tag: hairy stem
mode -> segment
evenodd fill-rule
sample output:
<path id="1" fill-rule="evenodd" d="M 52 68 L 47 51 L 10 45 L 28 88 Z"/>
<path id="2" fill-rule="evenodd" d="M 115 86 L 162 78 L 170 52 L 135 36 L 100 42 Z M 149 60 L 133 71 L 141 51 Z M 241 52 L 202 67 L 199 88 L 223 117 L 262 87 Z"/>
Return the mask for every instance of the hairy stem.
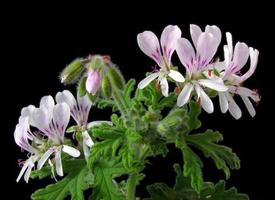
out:
<path id="1" fill-rule="evenodd" d="M 134 173 L 130 175 L 127 181 L 127 194 L 126 199 L 129 200 L 135 200 L 135 197 L 136 187 L 139 181 L 139 177 L 138 173 Z"/>

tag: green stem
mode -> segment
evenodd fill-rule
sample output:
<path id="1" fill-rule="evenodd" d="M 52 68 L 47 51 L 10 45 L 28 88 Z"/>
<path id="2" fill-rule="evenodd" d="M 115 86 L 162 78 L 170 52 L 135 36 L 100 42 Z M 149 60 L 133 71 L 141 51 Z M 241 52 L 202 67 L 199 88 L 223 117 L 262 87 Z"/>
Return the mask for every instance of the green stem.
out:
<path id="1" fill-rule="evenodd" d="M 124 119 L 125 122 L 126 120 L 129 116 L 129 109 L 130 109 L 127 103 L 124 98 L 123 93 L 120 89 L 114 87 L 112 92 L 112 96 L 121 114 Z"/>
<path id="2" fill-rule="evenodd" d="M 127 194 L 126 199 L 129 200 L 135 200 L 135 197 L 136 187 L 139 181 L 139 177 L 138 173 L 134 173 L 130 175 L 127 181 Z"/>

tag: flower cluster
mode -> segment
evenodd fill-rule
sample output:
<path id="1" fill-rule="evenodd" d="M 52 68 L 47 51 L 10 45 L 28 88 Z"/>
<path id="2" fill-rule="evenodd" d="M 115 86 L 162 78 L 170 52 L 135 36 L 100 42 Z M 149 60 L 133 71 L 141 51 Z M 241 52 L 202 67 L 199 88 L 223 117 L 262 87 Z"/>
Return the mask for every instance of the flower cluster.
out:
<path id="1" fill-rule="evenodd" d="M 70 115 L 74 119 L 77 125 L 75 130 L 81 131 L 83 151 L 85 158 L 87 158 L 90 152 L 89 148 L 94 144 L 86 129 L 104 123 L 110 123 L 103 121 L 95 121 L 88 124 L 88 117 L 92 103 L 85 94 L 83 97 L 77 96 L 77 101 L 72 93 L 67 90 L 62 91 L 56 94 L 56 105 L 52 96 L 45 96 L 41 98 L 40 105 L 38 108 L 32 105 L 25 107 L 21 110 L 21 116 L 19 117 L 19 121 L 16 127 L 14 134 L 16 144 L 24 150 L 28 152 L 28 158 L 25 162 L 17 179 L 18 182 L 24 174 L 24 179 L 27 183 L 32 170 L 37 162 L 37 170 L 41 169 L 47 161 L 52 168 L 55 166 L 56 174 L 63 177 L 63 172 L 61 154 L 63 152 L 75 158 L 81 156 L 78 147 L 73 147 L 72 142 L 68 139 L 65 138 L 65 132 L 70 120 Z M 54 170 L 52 170 L 54 178 L 55 176 Z"/>
<path id="2" fill-rule="evenodd" d="M 152 31 L 145 31 L 137 35 L 138 45 L 143 52 L 154 60 L 160 68 L 157 72 L 153 72 L 138 84 L 138 89 L 143 89 L 154 80 L 157 79 L 157 83 L 160 87 L 161 91 L 164 96 L 168 96 L 169 91 L 168 80 L 174 81 L 177 86 L 177 90 L 180 90 L 177 100 L 177 106 L 183 106 L 195 95 L 199 103 L 206 112 L 211 113 L 215 110 L 211 99 L 208 94 L 211 91 L 216 91 L 219 97 L 220 107 L 223 114 L 229 111 L 232 116 L 237 119 L 241 118 L 242 113 L 239 107 L 233 98 L 236 94 L 240 96 L 252 117 L 255 115 L 255 110 L 250 100 L 251 98 L 255 103 L 260 100 L 259 94 L 255 91 L 241 86 L 243 82 L 249 78 L 254 72 L 256 68 L 259 54 L 258 50 L 247 46 L 245 43 L 237 42 L 233 51 L 233 45 L 231 33 L 226 33 L 227 45 L 224 46 L 224 61 L 213 61 L 216 53 L 221 41 L 222 35 L 220 29 L 216 26 L 206 26 L 204 32 L 198 25 L 191 25 L 190 30 L 193 46 L 188 39 L 181 37 L 181 31 L 178 26 L 168 25 L 163 31 L 159 42 L 157 37 Z M 176 52 L 186 71 L 185 77 L 175 69 L 171 62 L 172 53 Z M 241 76 L 241 70 L 246 63 L 250 56 L 250 69 Z"/>

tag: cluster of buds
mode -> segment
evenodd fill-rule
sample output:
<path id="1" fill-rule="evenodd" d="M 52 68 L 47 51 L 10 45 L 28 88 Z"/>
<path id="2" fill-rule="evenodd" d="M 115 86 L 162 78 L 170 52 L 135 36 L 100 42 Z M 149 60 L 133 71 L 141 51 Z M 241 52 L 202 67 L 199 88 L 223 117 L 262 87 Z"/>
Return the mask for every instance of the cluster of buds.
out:
<path id="1" fill-rule="evenodd" d="M 93 101 L 97 95 L 101 95 L 105 97 L 110 97 L 112 94 L 112 90 L 114 86 L 119 88 L 123 88 L 125 82 L 123 77 L 115 64 L 112 63 L 110 57 L 105 55 L 106 56 L 98 55 L 91 55 L 84 59 L 80 58 L 75 60 L 66 67 L 62 72 L 60 76 L 62 83 L 67 84 L 73 84 L 78 82 L 80 94 L 82 96 L 88 93 L 88 95 Z"/>
<path id="2" fill-rule="evenodd" d="M 175 81 L 177 86 L 176 90 L 178 94 L 177 105 L 184 106 L 192 98 L 193 94 L 197 97 L 197 100 L 206 112 L 211 113 L 215 110 L 211 99 L 207 93 L 214 90 L 218 93 L 221 111 L 225 113 L 229 110 L 232 116 L 237 119 L 241 118 L 242 113 L 232 96 L 237 94 L 242 98 L 251 116 L 255 116 L 255 110 L 250 100 L 251 99 L 256 102 L 260 101 L 260 95 L 254 90 L 242 87 L 242 83 L 250 77 L 254 72 L 256 68 L 259 54 L 258 50 L 247 46 L 245 43 L 237 42 L 233 51 L 233 45 L 231 33 L 226 33 L 227 45 L 224 45 L 224 60 L 213 62 L 214 57 L 220 44 L 222 36 L 220 29 L 216 26 L 209 26 L 208 24 L 203 32 L 198 25 L 191 25 L 190 29 L 193 45 L 185 38 L 181 37 L 181 31 L 178 26 L 169 25 L 163 31 L 160 40 L 160 42 L 154 33 L 150 31 L 145 31 L 137 35 L 138 45 L 143 52 L 154 60 L 160 68 L 149 75 L 138 84 L 138 89 L 143 89 L 154 80 L 157 79 L 157 84 L 160 88 L 163 95 L 168 96 L 169 91 L 168 80 Z M 176 51 L 179 58 L 186 71 L 185 77 L 175 69 L 171 62 L 172 54 Z M 247 62 L 250 56 L 250 69 L 241 76 L 241 70 Z"/>

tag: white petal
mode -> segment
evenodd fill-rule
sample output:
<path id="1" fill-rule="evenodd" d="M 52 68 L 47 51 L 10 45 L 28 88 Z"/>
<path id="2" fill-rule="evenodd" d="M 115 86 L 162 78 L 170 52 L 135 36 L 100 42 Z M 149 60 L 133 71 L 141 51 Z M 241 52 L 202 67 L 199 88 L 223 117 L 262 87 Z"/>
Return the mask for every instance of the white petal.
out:
<path id="1" fill-rule="evenodd" d="M 174 80 L 178 82 L 184 82 L 185 80 L 185 79 L 181 73 L 177 71 L 173 70 L 170 70 L 169 74 L 167 75 L 170 77 Z"/>
<path id="2" fill-rule="evenodd" d="M 165 77 L 161 79 L 160 82 L 161 91 L 163 95 L 163 96 L 167 97 L 169 92 L 169 88 L 167 79 Z"/>
<path id="3" fill-rule="evenodd" d="M 187 83 L 182 90 L 177 99 L 177 105 L 180 107 L 184 105 L 189 101 L 191 93 L 193 90 L 193 85 L 189 83 Z"/>
<path id="4" fill-rule="evenodd" d="M 227 69 L 228 68 L 231 61 L 229 50 L 228 46 L 226 45 L 224 45 L 224 57 L 225 69 Z"/>
<path id="5" fill-rule="evenodd" d="M 144 79 L 140 82 L 139 81 L 138 87 L 139 89 L 143 89 L 144 88 L 148 85 L 155 79 L 159 76 L 159 72 L 157 72 L 152 74 L 151 74 Z"/>
<path id="6" fill-rule="evenodd" d="M 71 92 L 67 90 L 62 91 L 64 92 L 59 92 L 57 93 L 55 98 L 57 103 L 62 103 L 64 102 L 69 105 L 69 106 L 71 110 L 74 109 L 75 106 L 77 105 L 76 102 L 75 98 Z"/>
<path id="7" fill-rule="evenodd" d="M 30 159 L 26 160 L 22 168 L 21 169 L 19 174 L 16 180 L 16 182 L 19 182 L 21 178 L 25 172 L 28 166 L 30 161 L 28 160 Z"/>
<path id="8" fill-rule="evenodd" d="M 190 75 L 192 72 L 193 64 L 195 57 L 195 52 L 193 47 L 190 42 L 186 39 L 185 38 L 181 38 L 177 40 L 176 47 L 177 54 L 182 64 L 184 65 Z"/>
<path id="9" fill-rule="evenodd" d="M 137 35 L 137 41 L 140 48 L 145 54 L 153 59 L 159 65 L 161 65 L 162 61 L 161 62 L 162 57 L 160 49 L 159 41 L 155 34 L 153 32 L 149 31 L 145 31 Z"/>
<path id="10" fill-rule="evenodd" d="M 27 184 L 33 167 L 35 165 L 32 163 L 31 162 L 28 166 L 28 168 L 25 173 L 24 175 L 24 179 Z"/>
<path id="11" fill-rule="evenodd" d="M 83 149 L 85 160 L 87 161 L 90 154 L 90 150 L 88 146 L 84 143 L 83 144 Z"/>
<path id="12" fill-rule="evenodd" d="M 24 117 L 29 117 L 29 121 L 31 125 L 33 125 L 32 118 L 31 117 L 32 113 L 35 109 L 35 106 L 31 105 L 28 106 L 23 108 L 22 108 L 21 112 L 21 116 Z"/>
<path id="13" fill-rule="evenodd" d="M 161 36 L 161 40 L 160 40 L 162 48 L 163 55 L 169 65 L 170 63 L 171 57 L 174 51 L 176 46 L 176 42 L 181 36 L 181 31 L 178 26 L 168 25 L 163 31 Z"/>
<path id="14" fill-rule="evenodd" d="M 200 98 L 200 103 L 203 109 L 208 113 L 213 113 L 214 109 L 213 104 L 210 98 L 209 97 L 204 91 L 197 83 L 195 86 L 195 89 L 197 93 L 199 100 Z"/>
<path id="15" fill-rule="evenodd" d="M 47 96 L 42 97 L 40 101 L 40 105 L 39 107 L 43 109 L 49 116 L 52 116 L 52 113 L 54 105 L 55 105 L 54 100 L 52 96 L 49 95 Z"/>
<path id="16" fill-rule="evenodd" d="M 248 97 L 244 96 L 241 95 L 241 97 L 243 101 L 244 102 L 246 107 L 248 111 L 252 118 L 253 117 L 256 115 L 256 112 L 251 102 Z"/>
<path id="17" fill-rule="evenodd" d="M 248 71 L 242 76 L 241 77 L 241 81 L 243 82 L 249 78 L 255 71 L 258 61 L 259 51 L 256 49 L 254 49 L 250 47 L 249 49 L 250 51 L 250 67 Z"/>
<path id="18" fill-rule="evenodd" d="M 212 34 L 210 33 L 202 33 L 199 38 L 198 40 L 197 47 L 197 55 L 199 59 L 198 62 L 198 66 L 199 70 L 200 70 L 210 62 L 214 56 L 217 50 L 219 44 Z"/>
<path id="19" fill-rule="evenodd" d="M 40 108 L 36 108 L 33 112 L 32 114 L 32 118 L 33 126 L 37 128 L 41 131 L 45 133 L 46 134 L 50 134 L 44 131 L 47 130 L 45 129 L 49 128 L 49 125 L 51 120 L 50 116 L 46 112 L 46 110 Z"/>
<path id="20" fill-rule="evenodd" d="M 57 104 L 56 104 L 53 110 L 53 121 L 56 126 L 56 128 L 58 129 L 60 136 L 61 140 L 64 136 L 65 131 L 70 119 L 70 110 L 69 106 L 65 103 L 59 103 Z"/>
<path id="21" fill-rule="evenodd" d="M 235 46 L 234 50 L 234 54 L 233 61 L 235 67 L 236 65 L 236 69 L 233 71 L 235 72 L 239 71 L 246 63 L 248 59 L 249 55 L 249 50 L 248 46 L 244 43 L 238 42 Z"/>
<path id="22" fill-rule="evenodd" d="M 63 175 L 63 170 L 61 156 L 61 150 L 57 150 L 59 151 L 56 151 L 55 156 L 55 160 L 56 172 L 59 176 L 63 176 L 64 174 Z"/>
<path id="23" fill-rule="evenodd" d="M 214 80 L 206 79 L 200 79 L 199 81 L 198 79 L 199 84 L 212 89 L 214 90 L 223 92 L 228 90 L 228 87 L 224 85 L 224 84 L 221 79 Z"/>
<path id="24" fill-rule="evenodd" d="M 232 36 L 230 32 L 226 32 L 226 37 L 228 49 L 228 56 L 229 60 L 232 60 L 233 52 L 233 45 Z"/>
<path id="25" fill-rule="evenodd" d="M 62 147 L 63 152 L 64 152 L 73 157 L 79 157 L 80 155 L 80 154 L 79 150 L 76 149 L 67 145 L 63 145 L 63 149 Z"/>
<path id="26" fill-rule="evenodd" d="M 84 143 L 89 147 L 91 147 L 94 143 L 91 138 L 87 131 L 83 131 L 85 132 L 82 132 L 83 142 Z"/>
<path id="27" fill-rule="evenodd" d="M 206 34 L 207 33 L 211 33 L 217 41 L 215 42 L 220 43 L 221 41 L 221 32 L 219 28 L 217 26 L 213 25 L 212 26 L 208 25 L 207 25 L 205 29 Z"/>
<path id="28" fill-rule="evenodd" d="M 55 152 L 56 148 L 51 148 L 47 150 L 42 156 L 38 162 L 37 167 L 38 170 L 40 170 L 51 155 Z"/>
<path id="29" fill-rule="evenodd" d="M 244 87 L 238 87 L 232 86 L 229 88 L 230 92 L 241 95 L 241 96 L 245 96 L 249 97 L 255 101 L 256 102 L 260 101 L 260 97 L 258 93 L 257 92 Z"/>
<path id="30" fill-rule="evenodd" d="M 225 94 L 223 92 L 219 92 L 219 98 L 220 108 L 222 113 L 226 113 L 226 112 L 228 109 L 228 101 Z"/>
<path id="31" fill-rule="evenodd" d="M 229 99 L 229 111 L 232 116 L 236 119 L 239 119 L 242 115 L 242 113 L 239 107 L 236 103 L 232 97 L 229 93 L 226 94 L 228 101 Z"/>
<path id="32" fill-rule="evenodd" d="M 82 97 L 78 96 L 77 97 L 78 104 L 80 108 L 81 112 L 88 113 L 89 113 L 90 109 L 92 105 L 92 103 L 87 94 L 83 96 Z"/>
<path id="33" fill-rule="evenodd" d="M 192 40 L 195 47 L 196 49 L 197 47 L 197 45 L 198 39 L 202 32 L 201 28 L 199 26 L 192 24 L 190 26 L 190 31 Z"/>
<path id="34" fill-rule="evenodd" d="M 93 121 L 88 124 L 87 127 L 89 129 L 93 127 L 100 126 L 102 124 L 107 124 L 111 126 L 114 124 L 110 121 L 106 121 L 102 120 L 103 121 L 97 120 L 99 121 Z"/>

